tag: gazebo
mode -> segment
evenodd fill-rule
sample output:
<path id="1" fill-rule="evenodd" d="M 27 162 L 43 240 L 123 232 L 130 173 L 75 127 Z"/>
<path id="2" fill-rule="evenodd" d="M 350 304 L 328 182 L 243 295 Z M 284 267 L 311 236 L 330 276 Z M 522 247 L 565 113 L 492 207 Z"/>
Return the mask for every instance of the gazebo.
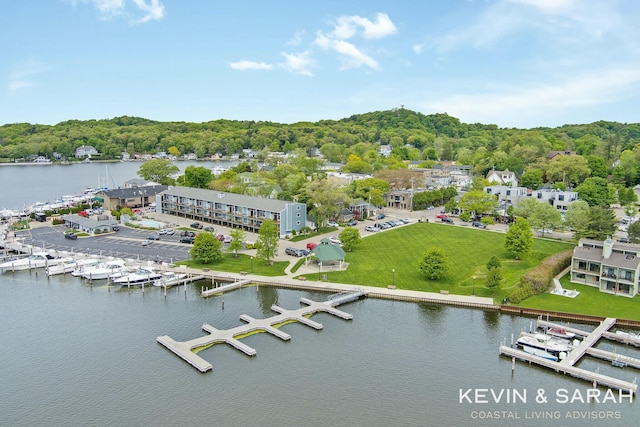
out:
<path id="1" fill-rule="evenodd" d="M 338 244 L 331 243 L 328 238 L 323 238 L 318 245 L 314 247 L 307 258 L 307 261 L 310 256 L 315 256 L 318 260 L 320 272 L 324 266 L 338 262 L 338 268 L 341 269 L 343 264 L 346 253 Z"/>

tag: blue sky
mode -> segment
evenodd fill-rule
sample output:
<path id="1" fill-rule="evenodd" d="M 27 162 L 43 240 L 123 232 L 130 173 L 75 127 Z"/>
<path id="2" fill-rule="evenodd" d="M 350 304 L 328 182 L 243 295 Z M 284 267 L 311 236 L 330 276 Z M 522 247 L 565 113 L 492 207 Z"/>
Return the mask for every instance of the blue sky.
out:
<path id="1" fill-rule="evenodd" d="M 0 124 L 22 122 L 52 124 L 71 119 L 106 119 L 122 115 L 139 116 L 161 121 L 201 122 L 220 119 L 267 121 L 286 123 L 344 118 L 356 114 L 402 107 L 426 114 L 445 112 L 466 122 L 494 123 L 501 127 L 527 128 L 606 120 L 637 123 L 640 103 L 640 4 L 635 0 L 448 0 L 403 1 L 349 0 L 270 1 L 260 0 L 2 0 L 0 19 Z"/>

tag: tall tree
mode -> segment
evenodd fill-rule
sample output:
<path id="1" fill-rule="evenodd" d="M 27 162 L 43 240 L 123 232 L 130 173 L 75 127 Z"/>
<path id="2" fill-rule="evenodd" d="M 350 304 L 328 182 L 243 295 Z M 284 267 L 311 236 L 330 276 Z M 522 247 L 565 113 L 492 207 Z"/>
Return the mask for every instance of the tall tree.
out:
<path id="1" fill-rule="evenodd" d="M 193 259 L 198 260 L 206 264 L 218 260 L 222 258 L 221 246 L 222 246 L 221 242 L 211 233 L 203 232 L 205 233 L 197 233 L 193 246 L 190 251 L 191 256 Z"/>
<path id="2" fill-rule="evenodd" d="M 592 177 L 584 180 L 576 189 L 577 192 L 580 199 L 586 201 L 590 206 L 603 205 L 610 205 L 610 197 L 608 185 L 606 179 L 598 177 Z"/>
<path id="3" fill-rule="evenodd" d="M 487 214 L 492 212 L 497 207 L 497 198 L 493 195 L 487 193 L 481 190 L 473 190 L 464 194 L 460 199 L 459 206 L 462 210 L 472 212 L 476 217 L 480 214 Z"/>
<path id="4" fill-rule="evenodd" d="M 419 269 L 431 280 L 436 280 L 444 277 L 447 273 L 449 268 L 447 262 L 446 256 L 443 250 L 437 247 L 429 247 L 424 253 L 422 258 L 419 262 Z"/>
<path id="5" fill-rule="evenodd" d="M 614 234 L 617 229 L 617 222 L 615 214 L 609 207 L 601 206 L 591 206 L 589 210 L 589 215 L 588 224 L 585 237 L 597 240 L 604 240 Z"/>
<path id="6" fill-rule="evenodd" d="M 582 200 L 576 200 L 568 205 L 565 215 L 565 224 L 573 230 L 574 234 L 574 239 L 578 240 L 585 236 L 588 228 L 590 207 L 589 207 L 588 203 Z"/>
<path id="7" fill-rule="evenodd" d="M 505 249 L 517 259 L 520 259 L 530 253 L 533 246 L 533 236 L 529 222 L 526 219 L 518 217 L 513 224 L 511 224 L 505 236 Z"/>
<path id="8" fill-rule="evenodd" d="M 581 156 L 578 155 L 574 156 L 562 156 L 556 160 L 551 162 L 547 165 L 546 176 L 548 182 L 561 182 L 568 186 L 574 186 L 579 184 L 591 174 L 587 160 Z"/>
<path id="9" fill-rule="evenodd" d="M 197 166 L 186 166 L 184 174 L 184 185 L 189 187 L 200 188 L 208 188 L 211 181 L 213 177 L 211 169 L 205 167 Z"/>
<path id="10" fill-rule="evenodd" d="M 237 252 L 242 249 L 244 245 L 245 235 L 244 230 L 240 229 L 234 229 L 230 231 L 231 241 L 228 246 L 227 251 L 233 251 L 235 257 L 237 257 Z"/>
<path id="11" fill-rule="evenodd" d="M 547 229 L 554 229 L 561 225 L 562 221 L 562 217 L 559 211 L 550 204 L 537 202 L 537 205 L 532 215 L 529 219 L 530 224 L 535 227 L 542 229 L 542 235 L 544 235 Z"/>
<path id="12" fill-rule="evenodd" d="M 309 182 L 303 187 L 308 199 L 307 205 L 311 207 L 310 211 L 316 215 L 316 227 L 323 227 L 329 219 L 335 218 L 342 208 L 346 206 L 350 199 L 343 189 L 325 179 L 316 179 Z"/>
<path id="13" fill-rule="evenodd" d="M 174 179 L 170 176 L 177 173 L 181 170 L 167 159 L 152 159 L 144 162 L 140 167 L 137 173 L 142 178 L 162 184 L 166 185 L 170 185 L 174 183 Z"/>
<path id="14" fill-rule="evenodd" d="M 257 256 L 264 259 L 268 264 L 272 264 L 272 259 L 276 256 L 278 249 L 278 228 L 277 223 L 273 220 L 268 219 L 263 221 L 259 230 L 257 244 L 258 242 Z"/>
<path id="15" fill-rule="evenodd" d="M 630 224 L 628 228 L 628 236 L 630 240 L 631 243 L 636 243 L 634 244 L 640 243 L 640 221 L 635 221 Z"/>
<path id="16" fill-rule="evenodd" d="M 353 250 L 354 247 L 358 245 L 361 241 L 360 233 L 357 228 L 351 227 L 345 227 L 339 235 L 339 238 L 342 244 L 344 250 L 349 252 Z"/>
<path id="17" fill-rule="evenodd" d="M 538 189 L 542 185 L 543 181 L 543 173 L 541 169 L 533 168 L 525 171 L 522 175 L 520 181 L 520 185 L 527 188 L 532 189 Z"/>

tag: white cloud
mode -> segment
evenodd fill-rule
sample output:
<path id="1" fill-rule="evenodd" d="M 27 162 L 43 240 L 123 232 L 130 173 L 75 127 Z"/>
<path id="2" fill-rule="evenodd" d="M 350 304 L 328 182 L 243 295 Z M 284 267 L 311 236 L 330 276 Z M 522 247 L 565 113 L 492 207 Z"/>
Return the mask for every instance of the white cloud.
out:
<path id="1" fill-rule="evenodd" d="M 145 13 L 142 18 L 133 18 L 131 13 L 127 12 L 127 5 L 124 0 L 68 0 L 74 6 L 80 3 L 85 3 L 92 4 L 98 11 L 101 19 L 108 20 L 117 17 L 124 17 L 138 23 L 145 23 L 154 20 L 161 20 L 164 16 L 164 5 L 158 0 L 131 0 L 138 9 Z"/>
<path id="2" fill-rule="evenodd" d="M 164 6 L 157 0 L 149 0 L 149 4 L 144 0 L 133 0 L 137 7 L 147 14 L 136 22 L 143 23 L 147 22 L 151 20 L 161 20 L 164 16 Z"/>
<path id="3" fill-rule="evenodd" d="M 294 46 L 298 46 L 302 44 L 302 39 L 305 34 L 305 31 L 298 31 L 294 34 L 293 38 L 286 43 L 288 45 Z"/>
<path id="4" fill-rule="evenodd" d="M 15 92 L 27 88 L 36 86 L 37 84 L 35 77 L 47 71 L 49 67 L 45 64 L 31 58 L 15 67 L 10 74 L 8 88 L 10 92 Z"/>
<path id="5" fill-rule="evenodd" d="M 308 76 L 313 76 L 313 73 L 309 69 L 314 63 L 310 56 L 312 52 L 308 51 L 303 52 L 295 54 L 291 53 L 281 52 L 281 53 L 285 58 L 285 63 L 279 65 L 289 71 L 294 73 L 303 75 Z"/>
<path id="6" fill-rule="evenodd" d="M 574 76 L 569 80 L 555 84 L 543 85 L 535 84 L 524 87 L 502 87 L 492 91 L 478 94 L 462 94 L 420 103 L 428 110 L 448 113 L 467 122 L 498 123 L 508 121 L 519 121 L 532 116 L 547 116 L 551 121 L 554 115 L 573 109 L 607 104 L 633 96 L 640 85 L 640 67 L 630 67 L 628 68 L 602 70 L 580 76 Z"/>
<path id="7" fill-rule="evenodd" d="M 245 60 L 234 62 L 229 64 L 232 69 L 243 71 L 246 70 L 271 70 L 273 67 L 273 65 L 262 62 L 257 62 Z"/>
<path id="8" fill-rule="evenodd" d="M 348 39 L 354 36 L 358 33 L 358 29 L 362 28 L 362 36 L 367 39 L 379 39 L 396 33 L 397 29 L 386 13 L 377 13 L 375 22 L 359 16 L 345 16 L 339 17 L 330 36 L 339 39 Z"/>

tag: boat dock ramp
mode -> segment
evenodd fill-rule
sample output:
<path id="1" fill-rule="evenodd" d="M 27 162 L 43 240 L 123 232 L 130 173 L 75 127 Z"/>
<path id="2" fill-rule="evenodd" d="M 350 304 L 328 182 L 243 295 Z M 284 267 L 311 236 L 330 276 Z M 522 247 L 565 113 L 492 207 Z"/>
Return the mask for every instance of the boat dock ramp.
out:
<path id="1" fill-rule="evenodd" d="M 254 282 L 249 279 L 237 279 L 230 283 L 223 285 L 211 288 L 212 289 L 206 289 L 201 292 L 201 297 L 206 298 L 210 296 L 223 293 L 229 291 L 237 289 L 243 286 Z"/>
<path id="2" fill-rule="evenodd" d="M 352 301 L 365 295 L 363 291 L 353 293 L 349 298 L 344 297 L 339 300 L 331 300 L 319 302 L 303 298 L 299 300 L 306 306 L 295 310 L 290 310 L 274 305 L 270 308 L 278 315 L 263 319 L 257 319 L 245 314 L 241 315 L 239 319 L 246 323 L 228 330 L 219 330 L 208 324 L 204 324 L 202 328 L 208 335 L 187 341 L 179 342 L 166 335 L 157 338 L 157 342 L 203 373 L 213 369 L 212 365 L 193 351 L 218 343 L 226 343 L 250 356 L 255 356 L 257 353 L 255 349 L 240 342 L 236 337 L 257 331 L 269 333 L 285 341 L 291 340 L 291 336 L 276 327 L 289 321 L 296 321 L 318 330 L 322 329 L 323 325 L 306 317 L 319 312 L 328 313 L 346 320 L 352 319 L 351 315 L 335 308 L 338 304 Z"/>
<path id="3" fill-rule="evenodd" d="M 586 353 L 594 357 L 611 361 L 613 365 L 619 367 L 630 366 L 640 369 L 640 360 L 633 358 L 602 350 L 593 347 L 600 338 L 613 339 L 620 341 L 620 335 L 608 332 L 616 323 L 616 318 L 606 318 L 591 332 L 573 328 L 567 327 L 539 319 L 537 323 L 539 327 L 555 327 L 562 328 L 583 338 L 581 342 L 569 352 L 565 358 L 559 361 L 554 361 L 505 345 L 499 346 L 499 353 L 512 358 L 512 369 L 514 369 L 516 359 L 546 367 L 565 374 L 592 382 L 595 388 L 597 384 L 634 394 L 638 391 L 636 382 L 629 382 L 574 366 Z M 627 341 L 635 339 L 627 336 Z"/>

